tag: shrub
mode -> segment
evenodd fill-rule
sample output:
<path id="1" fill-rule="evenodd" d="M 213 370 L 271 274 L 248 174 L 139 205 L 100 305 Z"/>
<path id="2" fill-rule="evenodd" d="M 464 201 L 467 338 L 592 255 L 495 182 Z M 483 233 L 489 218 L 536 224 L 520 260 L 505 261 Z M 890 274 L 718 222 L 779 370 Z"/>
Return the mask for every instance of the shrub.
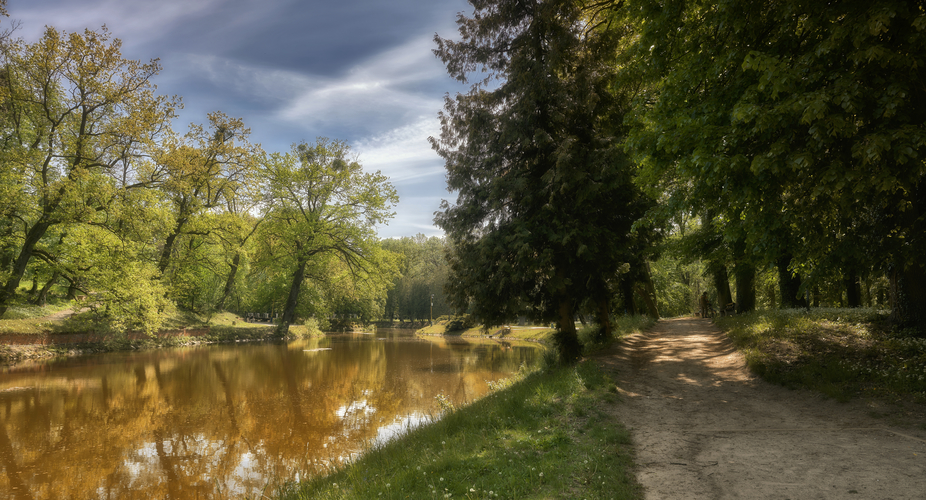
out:
<path id="1" fill-rule="evenodd" d="M 465 330 L 476 326 L 475 318 L 467 314 L 459 315 L 450 316 L 445 327 L 445 333 Z"/>

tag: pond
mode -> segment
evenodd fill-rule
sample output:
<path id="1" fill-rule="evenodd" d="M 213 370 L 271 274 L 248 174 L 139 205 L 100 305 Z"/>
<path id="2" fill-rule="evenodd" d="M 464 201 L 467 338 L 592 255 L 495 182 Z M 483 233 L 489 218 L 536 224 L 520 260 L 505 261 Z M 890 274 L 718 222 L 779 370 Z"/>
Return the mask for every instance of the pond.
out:
<path id="1" fill-rule="evenodd" d="M 0 370 L 0 499 L 114 498 L 165 499 L 234 498 L 259 492 L 269 483 L 318 475 L 362 452 L 366 448 L 439 415 L 436 396 L 443 395 L 456 404 L 474 400 L 488 391 L 488 382 L 504 378 L 539 359 L 539 350 L 533 345 L 434 337 L 421 339 L 399 331 L 382 330 L 374 334 L 335 335 L 285 343 L 241 343 L 75 357 L 53 362 L 12 365 Z"/>

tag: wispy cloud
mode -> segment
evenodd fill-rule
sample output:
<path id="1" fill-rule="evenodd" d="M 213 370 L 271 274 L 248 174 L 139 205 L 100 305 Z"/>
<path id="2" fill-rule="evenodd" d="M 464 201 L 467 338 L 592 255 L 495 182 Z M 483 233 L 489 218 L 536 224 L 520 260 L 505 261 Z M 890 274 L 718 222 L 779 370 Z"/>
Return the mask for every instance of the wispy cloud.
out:
<path id="1" fill-rule="evenodd" d="M 220 9 L 224 0 L 162 0 L 155 2 L 136 2 L 117 0 L 82 1 L 77 5 L 60 4 L 56 2 L 37 2 L 33 0 L 26 2 L 13 0 L 8 3 L 11 18 L 22 22 L 20 35 L 29 40 L 37 39 L 44 31 L 44 26 L 53 26 L 59 29 L 73 32 L 88 29 L 96 29 L 105 24 L 120 37 L 130 34 L 126 42 L 134 45 L 143 44 L 162 37 L 167 28 L 192 17 Z"/>
<path id="2" fill-rule="evenodd" d="M 431 82 L 444 79 L 444 71 L 430 51 L 431 45 L 430 39 L 419 37 L 399 46 L 362 60 L 342 76 L 324 81 L 316 79 L 308 81 L 300 94 L 279 111 L 278 116 L 283 119 L 310 127 L 330 116 L 335 116 L 361 130 L 371 131 L 419 120 L 424 116 L 434 116 L 442 104 L 440 97 L 420 91 Z"/>
<path id="3" fill-rule="evenodd" d="M 352 148 L 360 155 L 361 163 L 367 168 L 381 170 L 396 183 L 403 183 L 433 177 L 435 181 L 443 181 L 444 170 L 442 161 L 430 147 L 427 138 L 436 134 L 438 126 L 436 118 L 423 119 L 415 123 L 391 130 L 386 133 L 356 141 Z"/>

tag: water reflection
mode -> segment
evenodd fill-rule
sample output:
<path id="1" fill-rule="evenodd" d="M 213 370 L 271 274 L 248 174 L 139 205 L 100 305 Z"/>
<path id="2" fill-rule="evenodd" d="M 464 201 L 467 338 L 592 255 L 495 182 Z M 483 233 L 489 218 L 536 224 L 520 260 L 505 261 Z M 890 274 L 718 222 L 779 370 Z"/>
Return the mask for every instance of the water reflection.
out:
<path id="1" fill-rule="evenodd" d="M 509 376 L 523 363 L 532 364 L 538 354 L 533 346 L 440 339 L 417 340 L 393 331 L 373 335 L 334 336 L 281 344 L 236 344 L 73 358 L 58 362 L 14 365 L 0 371 L 0 498 L 31 499 L 72 498 L 225 498 L 258 491 L 271 479 L 301 477 L 326 471 L 329 464 L 359 453 L 369 443 L 382 442 L 403 429 L 420 424 L 438 412 L 434 397 L 441 392 L 456 404 L 484 395 L 488 382 Z"/>

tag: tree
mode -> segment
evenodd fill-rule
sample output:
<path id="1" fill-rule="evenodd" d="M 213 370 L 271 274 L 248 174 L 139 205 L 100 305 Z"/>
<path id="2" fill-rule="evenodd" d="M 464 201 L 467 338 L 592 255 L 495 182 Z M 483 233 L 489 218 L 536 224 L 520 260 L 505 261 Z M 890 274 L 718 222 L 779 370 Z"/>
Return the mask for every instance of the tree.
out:
<path id="1" fill-rule="evenodd" d="M 15 256 L 0 290 L 0 315 L 6 310 L 21 281 L 32 258 L 44 243 L 59 241 L 61 236 L 45 238 L 50 229 L 69 224 L 95 224 L 106 227 L 108 211 L 118 206 L 126 207 L 133 190 L 150 186 L 155 171 L 148 160 L 156 139 L 166 128 L 173 115 L 174 101 L 154 95 L 154 86 L 149 79 L 161 69 L 156 61 L 145 64 L 121 58 L 119 39 L 111 40 L 107 30 L 67 34 L 49 27 L 41 40 L 30 46 L 19 41 L 2 44 L 6 83 L 3 96 L 5 119 L 2 182 L 21 182 L 24 199 L 17 196 L 8 214 L 14 221 Z"/>
<path id="2" fill-rule="evenodd" d="M 926 332 L 926 270 L 921 253 L 926 223 L 924 188 L 926 130 L 923 125 L 926 90 L 915 82 L 923 81 L 926 42 L 924 2 L 884 1 L 808 2 L 790 1 L 664 2 L 634 1 L 629 10 L 638 14 L 637 62 L 652 72 L 655 91 L 643 101 L 633 148 L 643 153 L 663 181 L 681 181 L 687 201 L 698 208 L 711 202 L 723 214 L 739 213 L 748 226 L 748 243 L 779 268 L 785 300 L 797 300 L 798 271 L 811 277 L 827 274 L 836 262 L 891 270 L 897 297 L 892 315 L 898 325 L 913 325 Z"/>
<path id="3" fill-rule="evenodd" d="M 383 248 L 400 256 L 399 273 L 387 295 L 385 317 L 392 318 L 419 320 L 440 316 L 453 313 L 443 294 L 447 279 L 448 266 L 445 258 L 446 240 L 436 237 L 427 238 L 422 233 L 413 237 L 404 237 L 397 239 L 387 239 L 382 242 Z"/>
<path id="4" fill-rule="evenodd" d="M 392 271 L 386 255 L 380 250 L 375 233 L 375 225 L 386 222 L 393 216 L 391 209 L 398 199 L 393 187 L 381 172 L 365 173 L 357 161 L 350 161 L 348 144 L 320 137 L 314 144 L 300 143 L 288 154 L 275 153 L 265 156 L 260 167 L 260 177 L 267 189 L 264 210 L 265 220 L 260 229 L 264 256 L 289 267 L 289 287 L 283 308 L 280 330 L 285 332 L 294 319 L 303 283 L 308 277 L 323 281 L 335 261 L 342 265 L 353 279 L 380 281 L 384 292 Z"/>
<path id="5" fill-rule="evenodd" d="M 612 13 L 608 8 L 596 14 L 582 9 L 584 2 L 568 1 L 473 0 L 473 17 L 458 15 L 460 42 L 435 37 L 438 55 L 454 78 L 466 82 L 470 71 L 482 70 L 488 77 L 472 85 L 469 93 L 446 98 L 440 139 L 431 138 L 432 146 L 445 161 L 449 189 L 458 193 L 455 205 L 444 202 L 434 221 L 447 232 L 451 244 L 449 294 L 456 307 L 469 308 L 487 325 L 498 324 L 523 313 L 543 321 L 558 320 L 556 339 L 562 361 L 571 362 L 578 358 L 580 348 L 573 323 L 577 305 L 588 297 L 603 306 L 600 311 L 607 313 L 611 290 L 607 283 L 627 260 L 631 228 L 648 204 L 632 182 L 633 166 L 620 148 L 622 115 L 627 99 L 614 77 L 613 61 L 621 38 L 619 32 L 591 29 Z M 609 324 L 605 313 L 601 323 Z"/>
<path id="6" fill-rule="evenodd" d="M 165 141 L 164 150 L 157 158 L 167 175 L 159 187 L 168 198 L 173 208 L 174 225 L 166 236 L 159 260 L 158 267 L 162 273 L 167 271 L 177 238 L 187 234 L 206 235 L 215 228 L 202 225 L 206 215 L 213 211 L 237 204 L 239 193 L 247 190 L 254 177 L 254 164 L 260 152 L 259 148 L 247 142 L 250 130 L 244 127 L 242 119 L 233 119 L 220 112 L 208 114 L 209 128 L 192 124 L 185 138 Z"/>

